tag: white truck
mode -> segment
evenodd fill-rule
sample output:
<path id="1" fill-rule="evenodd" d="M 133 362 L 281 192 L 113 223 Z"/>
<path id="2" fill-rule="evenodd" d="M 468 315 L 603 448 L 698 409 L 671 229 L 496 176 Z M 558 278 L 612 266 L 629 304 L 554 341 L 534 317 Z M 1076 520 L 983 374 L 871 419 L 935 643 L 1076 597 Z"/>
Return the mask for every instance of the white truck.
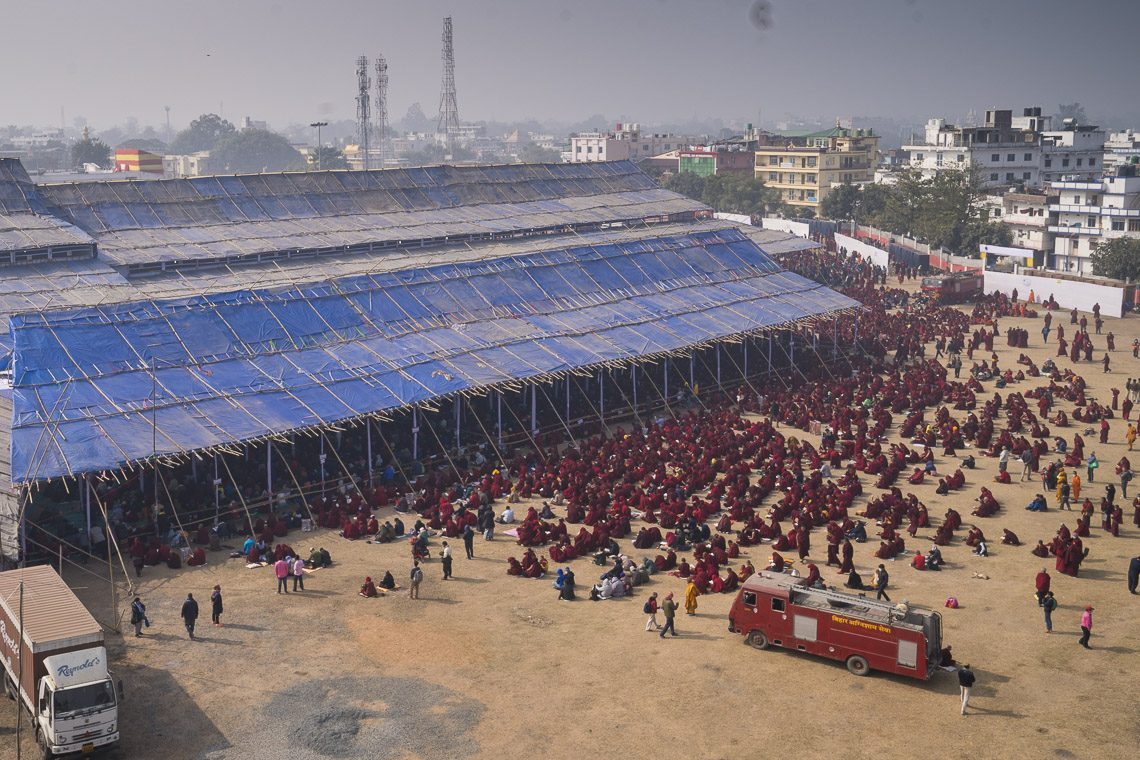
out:
<path id="1" fill-rule="evenodd" d="M 109 670 L 102 627 L 51 566 L 35 566 L 0 573 L 0 656 L 6 695 L 19 700 L 28 713 L 36 740 L 45 758 L 74 754 L 88 754 L 117 745 L 119 738 L 118 704 L 121 698 Z M 21 612 L 21 582 L 23 587 Z"/>

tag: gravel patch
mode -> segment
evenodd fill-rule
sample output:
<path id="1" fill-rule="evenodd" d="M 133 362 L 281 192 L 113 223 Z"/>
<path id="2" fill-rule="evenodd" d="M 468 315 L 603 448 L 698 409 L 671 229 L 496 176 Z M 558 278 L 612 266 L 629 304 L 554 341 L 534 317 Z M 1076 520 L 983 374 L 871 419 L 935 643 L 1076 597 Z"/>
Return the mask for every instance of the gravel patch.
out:
<path id="1" fill-rule="evenodd" d="M 258 735 L 242 735 L 242 745 L 247 748 L 258 747 L 258 756 L 286 756 L 292 758 L 373 758 L 377 760 L 393 760 L 410 755 L 438 758 L 470 757 L 478 752 L 479 746 L 470 735 L 486 710 L 482 703 L 445 687 L 416 678 L 371 676 L 334 678 L 302 683 L 277 696 L 266 706 L 264 719 L 256 721 Z M 215 760 L 250 756 L 248 751 L 227 750 L 208 755 Z"/>

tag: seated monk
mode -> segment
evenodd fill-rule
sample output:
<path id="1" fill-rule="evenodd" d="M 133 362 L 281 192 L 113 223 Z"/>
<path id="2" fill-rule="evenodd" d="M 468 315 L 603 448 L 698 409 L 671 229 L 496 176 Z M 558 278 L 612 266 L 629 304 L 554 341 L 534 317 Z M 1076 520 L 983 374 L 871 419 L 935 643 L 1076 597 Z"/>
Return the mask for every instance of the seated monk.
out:
<path id="1" fill-rule="evenodd" d="M 735 591 L 739 585 L 739 577 L 732 568 L 728 568 L 724 580 L 721 591 L 724 592 L 728 592 Z"/>
<path id="2" fill-rule="evenodd" d="M 925 570 L 926 563 L 926 559 L 922 552 L 918 551 L 912 561 L 912 567 L 917 570 Z"/>
<path id="3" fill-rule="evenodd" d="M 206 557 L 204 549 L 200 548 L 196 548 L 191 554 L 187 560 L 187 566 L 200 566 L 206 564 Z"/>
<path id="4" fill-rule="evenodd" d="M 1011 483 L 1011 477 L 1009 471 L 999 472 L 994 478 L 994 482 L 1002 484 L 1007 484 Z"/>
<path id="5" fill-rule="evenodd" d="M 972 526 L 967 536 L 966 543 L 967 546 L 975 547 L 980 542 L 985 540 L 983 532 L 976 526 Z"/>
<path id="6" fill-rule="evenodd" d="M 805 579 L 805 585 L 812 587 L 817 586 L 822 587 L 822 583 L 820 573 L 818 567 L 813 563 L 807 564 L 808 574 Z"/>
<path id="7" fill-rule="evenodd" d="M 923 483 L 925 475 L 923 468 L 915 468 L 915 469 L 908 479 L 908 483 L 915 485 Z"/>
<path id="8" fill-rule="evenodd" d="M 742 582 L 755 573 L 755 569 L 749 560 L 742 567 L 739 576 Z"/>
<path id="9" fill-rule="evenodd" d="M 359 593 L 360 596 L 367 598 L 379 597 L 379 593 L 376 586 L 371 577 L 366 577 L 365 581 L 361 587 Z"/>
<path id="10" fill-rule="evenodd" d="M 1008 529 L 1003 529 L 1003 535 L 1000 543 L 1013 546 L 1020 546 L 1020 542 L 1016 534 Z"/>
<path id="11" fill-rule="evenodd" d="M 679 577 L 684 578 L 688 578 L 692 575 L 691 567 L 686 559 L 682 559 L 677 569 Z"/>
<path id="12" fill-rule="evenodd" d="M 384 576 L 379 584 L 381 588 L 388 590 L 394 590 L 398 588 L 391 571 L 386 571 Z"/>
<path id="13" fill-rule="evenodd" d="M 513 557 L 507 558 L 508 564 L 508 575 L 516 576 L 520 576 L 524 575 L 522 566 L 517 559 Z"/>
<path id="14" fill-rule="evenodd" d="M 782 573 L 784 571 L 785 561 L 783 557 L 777 552 L 773 552 L 769 563 L 766 568 L 767 570 L 778 573 Z"/>
<path id="15" fill-rule="evenodd" d="M 1031 553 L 1038 557 L 1046 557 L 1050 556 L 1049 549 L 1043 543 L 1043 541 L 1039 540 L 1037 545 L 1031 551 Z"/>

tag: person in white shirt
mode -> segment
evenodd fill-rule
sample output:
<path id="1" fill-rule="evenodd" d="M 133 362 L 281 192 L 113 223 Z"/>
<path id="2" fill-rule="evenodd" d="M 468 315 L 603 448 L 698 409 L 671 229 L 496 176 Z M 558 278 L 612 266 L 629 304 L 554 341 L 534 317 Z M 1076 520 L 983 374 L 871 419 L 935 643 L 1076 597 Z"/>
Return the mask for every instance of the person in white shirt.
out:
<path id="1" fill-rule="evenodd" d="M 452 572 L 452 563 L 453 561 L 450 547 L 447 541 L 443 541 L 440 556 L 442 561 L 443 579 L 444 580 L 451 578 Z"/>
<path id="2" fill-rule="evenodd" d="M 292 561 L 293 591 L 304 590 L 304 572 L 305 564 L 304 560 L 298 557 Z"/>
<path id="3" fill-rule="evenodd" d="M 514 513 L 510 506 L 507 506 L 496 522 L 503 524 L 510 524 L 514 522 Z"/>

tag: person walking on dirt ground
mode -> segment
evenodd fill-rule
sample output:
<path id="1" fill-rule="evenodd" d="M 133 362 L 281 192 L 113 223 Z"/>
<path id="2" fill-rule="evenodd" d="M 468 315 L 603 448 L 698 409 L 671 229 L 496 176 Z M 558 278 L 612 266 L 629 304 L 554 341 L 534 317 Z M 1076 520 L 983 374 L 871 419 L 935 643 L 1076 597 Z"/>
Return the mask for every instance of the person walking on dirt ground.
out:
<path id="1" fill-rule="evenodd" d="M 699 595 L 699 590 L 691 578 L 685 590 L 685 606 L 687 615 L 694 615 L 698 607 L 697 599 Z"/>
<path id="2" fill-rule="evenodd" d="M 212 610 L 211 612 L 212 622 L 215 627 L 221 627 L 220 617 L 223 612 L 223 601 L 220 585 L 215 585 L 211 595 L 211 602 Z"/>
<path id="3" fill-rule="evenodd" d="M 659 637 L 664 638 L 666 632 L 670 632 L 675 637 L 678 635 L 675 628 L 675 618 L 677 606 L 673 599 L 673 593 L 669 592 L 666 597 L 661 607 L 665 620 L 665 624 L 659 633 Z"/>
<path id="4" fill-rule="evenodd" d="M 972 688 L 974 686 L 976 679 L 968 663 L 958 671 L 958 678 L 960 687 L 961 701 L 961 714 L 965 717 Z"/>
<path id="5" fill-rule="evenodd" d="M 140 597 L 136 596 L 132 602 L 130 622 L 134 627 L 135 633 L 135 637 L 141 637 L 144 623 L 149 627 L 149 622 L 146 615 L 146 605 L 141 601 Z"/>
<path id="6" fill-rule="evenodd" d="M 473 546 L 475 532 L 471 525 L 467 524 L 464 529 L 463 536 L 464 545 L 467 559 L 474 559 Z"/>
<path id="7" fill-rule="evenodd" d="M 1092 619 L 1092 613 L 1095 608 L 1091 605 L 1086 607 L 1081 617 L 1081 626 L 1082 634 L 1079 641 L 1080 645 L 1087 649 L 1089 648 L 1089 642 L 1093 622 Z"/>
<path id="8" fill-rule="evenodd" d="M 1035 587 L 1036 591 L 1035 595 L 1039 606 L 1042 606 L 1045 595 L 1050 590 L 1051 584 L 1051 577 L 1044 566 L 1035 577 Z"/>
<path id="9" fill-rule="evenodd" d="M 1137 594 L 1137 588 L 1140 583 L 1140 555 L 1131 558 L 1129 564 L 1127 576 L 1128 589 L 1131 594 Z"/>
<path id="10" fill-rule="evenodd" d="M 656 631 L 661 629 L 661 625 L 657 621 L 656 615 L 658 608 L 657 597 L 657 593 L 653 592 L 645 603 L 643 608 L 643 612 L 648 615 L 645 627 L 645 631 Z"/>
<path id="11" fill-rule="evenodd" d="M 1046 633 L 1052 633 L 1052 612 L 1057 608 L 1057 602 L 1052 591 L 1046 591 L 1041 605 L 1044 611 L 1044 618 L 1046 629 Z"/>
<path id="12" fill-rule="evenodd" d="M 410 584 L 409 595 L 411 599 L 419 599 L 419 588 L 423 578 L 423 573 L 418 560 L 414 560 L 413 567 L 410 572 Z"/>
<path id="13" fill-rule="evenodd" d="M 443 573 L 443 580 L 451 579 L 452 574 L 452 564 L 453 560 L 450 547 L 447 541 L 443 541 L 440 554 Z"/>
<path id="14" fill-rule="evenodd" d="M 183 620 L 190 639 L 195 640 L 194 631 L 196 620 L 199 614 L 199 610 L 197 602 L 193 598 L 192 593 L 188 593 L 186 600 L 183 603 L 180 614 Z"/>
<path id="15" fill-rule="evenodd" d="M 291 561 L 291 571 L 293 582 L 293 592 L 304 591 L 304 574 L 305 564 L 304 560 L 299 557 Z"/>
<path id="16" fill-rule="evenodd" d="M 876 600 L 882 600 L 891 601 L 890 597 L 887 595 L 886 590 L 889 580 L 889 575 L 884 565 L 880 564 L 875 572 L 874 581 L 874 585 L 876 592 Z"/>

